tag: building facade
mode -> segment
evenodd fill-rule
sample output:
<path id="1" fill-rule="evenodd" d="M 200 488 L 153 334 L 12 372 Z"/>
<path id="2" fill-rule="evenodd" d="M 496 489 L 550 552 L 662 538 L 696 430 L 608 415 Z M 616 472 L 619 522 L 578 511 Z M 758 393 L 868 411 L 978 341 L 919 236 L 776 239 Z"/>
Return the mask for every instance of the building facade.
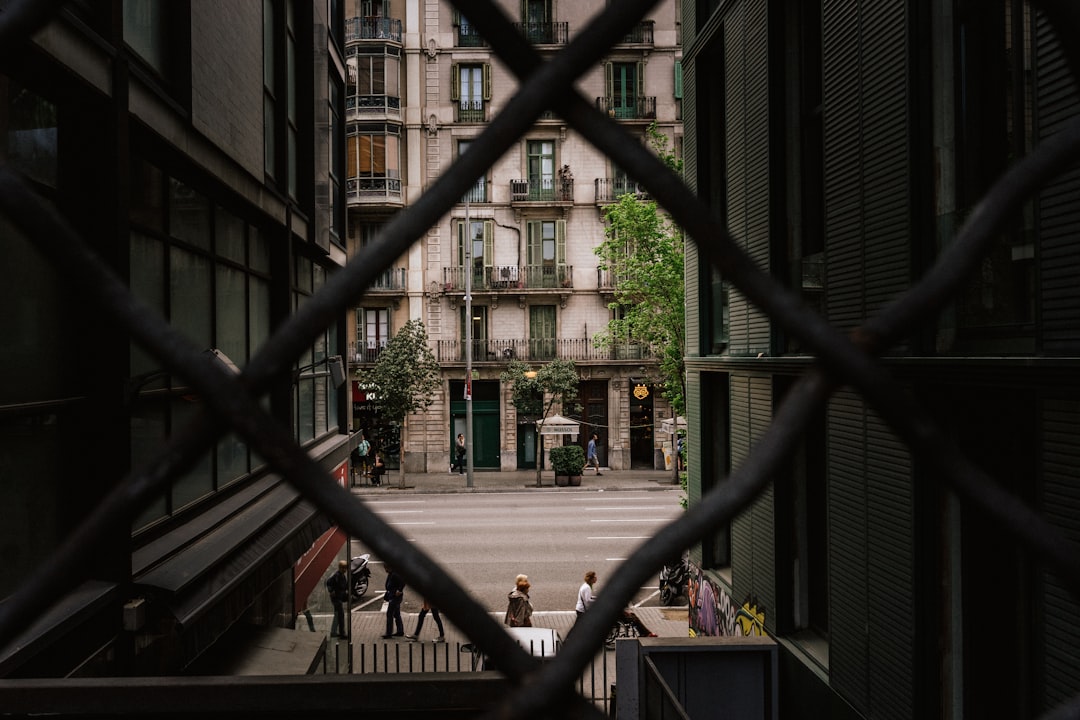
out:
<path id="1" fill-rule="evenodd" d="M 465 371 L 471 351 L 473 420 L 472 461 L 476 469 L 534 468 L 539 456 L 533 418 L 519 418 L 499 377 L 512 358 L 538 366 L 553 359 L 573 360 L 581 376 L 579 395 L 582 445 L 594 430 L 601 437 L 601 463 L 616 469 L 662 466 L 660 423 L 672 414 L 661 394 L 653 350 L 632 341 L 601 348 L 594 341 L 612 316 L 614 279 L 601 270 L 593 249 L 604 240 L 603 209 L 625 192 L 640 192 L 635 182 L 589 145 L 558 116 L 547 111 L 518 144 L 487 171 L 462 201 L 369 289 L 349 327 L 349 357 L 354 370 L 374 363 L 389 337 L 409 319 L 422 319 L 444 374 L 443 391 L 426 413 L 408 418 L 406 433 L 379 420 L 365 390 L 353 376 L 353 424 L 386 450 L 391 464 L 403 459 L 408 471 L 448 468 L 453 438 L 465 429 Z M 412 203 L 464 152 L 519 86 L 469 21 L 444 0 L 350 0 L 346 3 L 348 84 L 346 95 L 348 231 L 349 257 L 360 257 L 393 214 Z M 652 123 L 678 151 L 682 140 L 679 5 L 675 0 L 664 0 L 596 67 L 583 74 L 580 90 L 644 141 Z M 543 56 L 557 53 L 603 5 L 542 0 L 506 0 L 499 4 Z M 465 318 L 467 285 L 471 291 L 471 317 Z"/>
<path id="2" fill-rule="evenodd" d="M 686 178 L 760 267 L 844 332 L 854 329 L 915 284 L 940 257 L 997 177 L 1077 116 L 1079 98 L 1061 49 L 1075 40 L 1026 2 L 941 0 L 867 3 L 746 0 L 704 0 L 684 3 Z M 787 470 L 731 522 L 693 549 L 692 631 L 702 634 L 769 634 L 781 643 L 781 701 L 784 717 L 1035 717 L 1077 695 L 1079 605 L 1060 579 L 1001 527 L 942 487 L 858 392 L 843 387 L 816 414 Z M 977 466 L 1060 529 L 1076 551 L 1080 476 L 1080 314 L 1076 271 L 1080 266 L 1079 177 L 1074 169 L 1038 189 L 953 301 L 884 354 L 884 365 Z M 814 363 L 804 347 L 707 265 L 687 246 L 690 505 L 695 505 L 748 456 L 790 388 Z"/>
<path id="3" fill-rule="evenodd" d="M 345 262 L 344 145 L 344 15 L 338 2 L 205 3 L 181 2 L 80 2 L 67 4 L 35 34 L 0 51 L 0 158 L 63 217 L 134 295 L 210 356 L 241 369 L 278 327 Z M 341 542 L 323 516 L 234 434 L 227 434 L 166 490 L 98 547 L 64 594 L 0 652 L 0 675 L 7 677 L 178 674 L 199 668 L 243 626 L 290 625 Z M 203 402 L 181 377 L 168 373 L 113 319 L 75 292 L 73 283 L 34 250 L 37 242 L 0 217 L 0 256 L 8 274 L 0 323 L 5 339 L 0 429 L 4 494 L 0 538 L 4 559 L 0 597 L 9 597 L 38 568 L 54 563 L 61 544 L 125 478 L 158 456 L 167 440 L 199 416 Z M 264 405 L 327 473 L 346 481 L 349 439 L 346 389 L 333 380 L 331 357 L 346 354 L 345 319 L 326 327 L 267 394 Z M 304 554 L 327 561 L 311 573 L 296 569 Z"/>

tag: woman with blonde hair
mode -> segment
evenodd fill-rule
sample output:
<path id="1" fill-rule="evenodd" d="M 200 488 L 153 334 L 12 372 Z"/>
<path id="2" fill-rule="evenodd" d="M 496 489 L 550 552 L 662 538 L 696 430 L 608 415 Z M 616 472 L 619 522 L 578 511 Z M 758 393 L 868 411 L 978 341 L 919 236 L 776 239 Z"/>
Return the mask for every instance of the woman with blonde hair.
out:
<path id="1" fill-rule="evenodd" d="M 528 592 L 531 587 L 527 575 L 518 574 L 515 581 L 515 589 L 508 593 L 508 606 L 504 620 L 505 625 L 512 627 L 532 627 L 531 616 L 533 612 Z"/>

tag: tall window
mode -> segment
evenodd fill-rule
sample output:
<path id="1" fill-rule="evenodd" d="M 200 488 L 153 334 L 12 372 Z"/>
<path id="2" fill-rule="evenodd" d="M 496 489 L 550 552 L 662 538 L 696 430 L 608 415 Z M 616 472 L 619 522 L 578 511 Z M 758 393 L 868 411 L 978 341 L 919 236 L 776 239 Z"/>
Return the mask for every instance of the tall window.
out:
<path id="1" fill-rule="evenodd" d="M 486 121 L 485 102 L 491 100 L 491 72 L 489 64 L 482 64 L 456 64 L 452 66 L 453 84 L 451 90 L 451 100 L 457 104 L 457 122 L 482 122 Z"/>
<path id="2" fill-rule="evenodd" d="M 465 268 L 467 264 L 471 265 L 473 274 L 471 281 L 473 287 L 487 287 L 490 283 L 490 277 L 493 260 L 494 222 L 490 220 L 469 220 L 468 227 L 463 219 L 456 221 L 456 237 L 455 258 L 457 266 Z M 466 250 L 470 256 L 466 259 Z"/>
<path id="3" fill-rule="evenodd" d="M 697 133 L 697 195 L 726 220 L 725 123 L 725 84 L 719 82 L 712 84 L 710 92 L 696 94 Z M 700 352 L 704 355 L 719 354 L 727 347 L 729 327 L 729 310 L 727 285 L 719 271 L 709 264 L 701 263 L 699 285 L 701 316 L 700 334 L 701 342 Z M 723 77 L 724 59 L 723 37 L 718 35 L 694 61 L 698 77 Z"/>
<path id="4" fill-rule="evenodd" d="M 350 124 L 347 140 L 347 170 L 349 181 L 349 192 L 358 196 L 373 195 L 401 196 L 400 165 L 400 126 L 389 124 Z"/>
<path id="5" fill-rule="evenodd" d="M 487 186 L 486 177 L 482 175 L 481 177 L 477 179 L 476 183 L 467 194 L 465 199 L 471 203 L 485 203 L 489 201 L 487 190 Z M 460 140 L 458 143 L 458 155 L 461 156 L 468 150 L 472 143 L 472 140 Z"/>
<path id="6" fill-rule="evenodd" d="M 400 110 L 400 48 L 393 46 L 376 46 L 363 45 L 350 48 L 350 53 L 354 53 L 347 61 L 350 83 L 350 91 L 346 101 L 346 108 L 361 113 L 396 111 Z"/>
<path id="7" fill-rule="evenodd" d="M 609 114 L 617 118 L 632 119 L 645 116 L 643 112 L 639 112 L 638 100 L 643 94 L 643 62 L 610 62 L 605 65 L 606 77 L 606 84 Z"/>
<path id="8" fill-rule="evenodd" d="M 471 319 L 466 316 L 464 304 L 462 305 L 460 317 L 461 359 L 465 361 L 466 343 L 466 322 L 471 322 L 471 335 L 472 359 L 487 359 L 488 319 L 488 307 L 480 305 L 471 305 L 472 312 Z"/>
<path id="9" fill-rule="evenodd" d="M 556 358 L 556 307 L 552 305 L 539 305 L 529 307 L 529 325 L 530 359 L 537 360 L 550 360 Z"/>
<path id="10" fill-rule="evenodd" d="M 298 187 L 298 152 L 299 118 L 297 96 L 297 34 L 293 0 L 264 0 L 263 4 L 264 170 L 268 178 L 276 181 L 295 201 Z"/>
<path id="11" fill-rule="evenodd" d="M 357 330 L 359 362 L 370 363 L 375 362 L 389 339 L 389 333 L 390 313 L 388 308 L 359 308 L 357 312 Z"/>
<path id="12" fill-rule="evenodd" d="M 555 167 L 554 140 L 530 140 L 527 144 L 527 172 L 529 200 L 553 200 L 555 196 Z"/>
<path id="13" fill-rule="evenodd" d="M 566 229 L 565 220 L 540 220 L 527 222 L 527 277 L 530 287 L 559 287 L 568 277 L 566 262 Z"/>
<path id="14" fill-rule="evenodd" d="M 958 3 L 956 44 L 960 50 L 957 89 L 958 208 L 961 216 L 970 213 L 989 187 L 1009 166 L 1030 152 L 1033 141 L 1033 10 L 1022 0 L 993 0 L 983 3 Z M 1003 242 L 995 243 L 957 303 L 957 322 L 962 340 L 986 350 L 1011 350 L 1016 345 L 1000 339 L 1004 333 L 1014 339 L 1021 334 L 1030 335 L 1034 316 L 1034 278 L 1035 272 L 1034 209 L 1029 201 L 1006 232 Z"/>

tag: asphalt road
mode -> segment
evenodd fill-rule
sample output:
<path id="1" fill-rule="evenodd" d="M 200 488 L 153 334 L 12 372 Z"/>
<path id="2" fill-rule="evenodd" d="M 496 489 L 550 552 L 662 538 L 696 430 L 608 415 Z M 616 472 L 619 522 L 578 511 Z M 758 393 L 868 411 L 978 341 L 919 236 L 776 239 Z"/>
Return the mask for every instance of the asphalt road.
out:
<path id="1" fill-rule="evenodd" d="M 528 574 L 532 583 L 531 600 L 535 611 L 572 610 L 585 570 L 594 569 L 600 577 L 595 589 L 602 593 L 605 580 L 636 547 L 647 541 L 659 527 L 682 514 L 679 489 L 646 492 L 558 493 L 543 495 L 528 492 L 516 493 L 412 495 L 373 500 L 370 507 L 412 542 L 443 565 L 488 610 L 501 612 L 518 573 Z M 372 586 L 353 610 L 379 610 L 385 573 L 381 561 L 372 558 Z M 639 590 L 633 604 L 659 605 L 655 580 Z M 324 592 L 316 591 L 311 599 L 311 610 L 330 610 Z M 422 598 L 407 589 L 404 612 L 418 611 Z M 368 551 L 359 542 L 352 542 L 352 555 Z"/>

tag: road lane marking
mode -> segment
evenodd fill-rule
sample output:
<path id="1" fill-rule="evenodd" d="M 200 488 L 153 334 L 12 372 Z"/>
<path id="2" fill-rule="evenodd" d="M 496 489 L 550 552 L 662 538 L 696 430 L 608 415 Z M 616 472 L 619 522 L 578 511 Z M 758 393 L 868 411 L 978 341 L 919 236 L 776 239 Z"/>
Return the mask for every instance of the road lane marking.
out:
<path id="1" fill-rule="evenodd" d="M 652 535 L 647 535 L 645 536 L 589 536 L 585 539 L 592 540 L 629 540 L 650 539 Z"/>

